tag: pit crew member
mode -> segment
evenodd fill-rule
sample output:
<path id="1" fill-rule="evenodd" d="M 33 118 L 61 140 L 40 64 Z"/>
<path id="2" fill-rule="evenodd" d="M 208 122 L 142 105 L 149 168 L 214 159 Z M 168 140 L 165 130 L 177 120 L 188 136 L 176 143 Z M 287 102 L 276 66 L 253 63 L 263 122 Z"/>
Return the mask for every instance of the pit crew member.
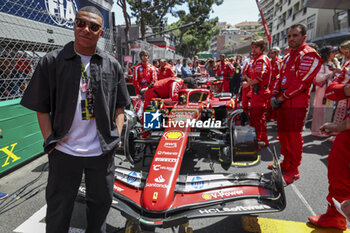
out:
<path id="1" fill-rule="evenodd" d="M 270 80 L 271 74 L 271 64 L 269 59 L 264 53 L 265 47 L 265 43 L 263 39 L 254 40 L 251 44 L 251 51 L 254 57 L 252 64 L 252 79 L 249 81 L 244 81 L 242 85 L 244 88 L 248 86 L 252 88 L 251 106 L 250 111 L 251 126 L 255 127 L 258 142 L 264 142 L 266 147 L 269 144 L 267 135 L 266 122 L 265 112 L 266 108 L 266 101 L 270 96 L 270 92 L 268 86 Z"/>
<path id="2" fill-rule="evenodd" d="M 160 62 L 160 66 L 159 71 L 158 80 L 160 80 L 171 77 L 176 77 L 176 75 L 174 71 L 172 69 L 171 65 L 167 63 L 165 59 L 161 59 Z"/>
<path id="3" fill-rule="evenodd" d="M 271 72 L 272 72 L 269 85 L 269 89 L 272 90 L 275 85 L 277 80 L 279 77 L 279 73 L 281 69 L 282 60 L 279 57 L 280 49 L 277 47 L 273 47 L 269 52 L 269 56 L 271 60 Z M 276 120 L 277 116 L 277 114 L 276 110 L 273 110 L 271 106 L 270 99 L 269 97 L 269 99 L 267 102 L 267 113 L 266 117 L 269 121 L 269 119 L 272 121 Z"/>
<path id="4" fill-rule="evenodd" d="M 135 89 L 135 93 L 138 94 L 143 94 L 145 90 L 145 88 L 149 86 L 151 83 L 156 81 L 157 79 L 157 75 L 156 68 L 148 62 L 149 57 L 149 53 L 147 51 L 143 50 L 144 51 L 141 51 L 139 55 L 141 60 L 141 63 L 137 64 L 134 68 L 133 79 L 133 84 Z"/>
<path id="5" fill-rule="evenodd" d="M 272 92 L 271 103 L 272 108 L 279 109 L 277 122 L 279 139 L 281 146 L 281 153 L 284 157 L 281 167 L 282 172 L 285 172 L 283 178 L 287 184 L 292 183 L 301 177 L 298 168 L 301 163 L 302 157 L 303 144 L 302 131 L 309 102 L 310 96 L 309 91 L 312 83 L 321 66 L 322 62 L 320 57 L 315 50 L 305 43 L 306 35 L 306 26 L 302 24 L 293 24 L 288 31 L 288 44 L 290 48 L 290 53 L 286 55 L 283 61 L 280 76 Z"/>
<path id="6" fill-rule="evenodd" d="M 230 92 L 230 81 L 231 77 L 235 71 L 235 69 L 233 65 L 226 59 L 224 54 L 221 54 L 220 57 L 220 61 L 217 62 L 217 64 L 216 68 L 217 74 L 218 77 L 222 76 L 223 78 L 224 93 L 225 92 Z"/>
<path id="7" fill-rule="evenodd" d="M 241 98 L 242 99 L 241 103 L 243 110 L 248 116 L 249 114 L 249 101 L 251 97 L 251 90 L 250 86 L 244 87 L 242 85 Z M 250 52 L 249 58 L 246 60 L 242 70 L 242 81 L 250 81 L 252 76 L 252 68 L 253 56 Z"/>
<path id="8" fill-rule="evenodd" d="M 317 226 L 324 227 L 333 227 L 346 231 L 347 225 L 345 217 L 339 213 L 334 205 L 333 198 L 337 201 L 341 203 L 346 200 L 350 199 L 350 170 L 349 166 L 350 162 L 350 149 L 349 145 L 350 135 L 350 98 L 349 100 L 350 94 L 350 41 L 347 41 L 341 44 L 340 49 L 341 53 L 345 55 L 346 62 L 341 72 L 329 86 L 326 90 L 326 97 L 331 100 L 337 101 L 348 98 L 347 115 L 344 121 L 340 123 L 327 123 L 320 127 L 321 133 L 328 135 L 337 134 L 328 157 L 328 172 L 329 192 L 327 197 L 328 207 L 326 213 L 318 216 L 311 216 L 308 218 L 311 223 Z"/>
<path id="9" fill-rule="evenodd" d="M 156 81 L 153 85 L 154 86 L 147 87 L 144 95 L 145 103 L 145 110 L 150 103 L 150 101 L 154 98 L 160 98 L 165 99 L 169 98 L 173 100 L 178 100 L 178 94 L 179 90 L 189 88 L 194 88 L 198 87 L 194 79 L 190 77 L 184 79 L 173 77 Z"/>

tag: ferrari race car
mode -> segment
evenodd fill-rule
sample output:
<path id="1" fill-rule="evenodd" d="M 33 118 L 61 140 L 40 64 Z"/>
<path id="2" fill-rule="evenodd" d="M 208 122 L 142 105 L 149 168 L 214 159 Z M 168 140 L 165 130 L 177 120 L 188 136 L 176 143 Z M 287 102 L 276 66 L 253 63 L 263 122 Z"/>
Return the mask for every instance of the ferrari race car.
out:
<path id="1" fill-rule="evenodd" d="M 238 109 L 230 94 L 226 93 L 213 94 L 209 89 L 184 89 L 179 92 L 179 101 L 159 99 L 154 99 L 151 105 L 145 110 L 142 124 L 134 112 L 126 111 L 125 135 L 123 140 L 124 154 L 130 164 L 130 168 L 117 166 L 115 172 L 114 195 L 115 200 L 111 206 L 119 211 L 127 219 L 125 232 L 154 232 L 156 228 L 169 228 L 178 229 L 178 232 L 193 232 L 187 225 L 190 219 L 254 213 L 263 213 L 281 211 L 285 208 L 286 204 L 282 177 L 276 154 L 274 156 L 272 173 L 266 174 L 254 172 L 248 173 L 227 172 L 232 170 L 232 164 L 243 163 L 254 164 L 260 158 L 258 153 L 259 147 L 256 137 L 255 129 L 249 126 L 249 120 L 242 110 Z M 221 165 L 224 172 L 218 173 L 211 169 L 197 174 L 195 170 L 183 172 L 186 158 L 192 160 L 196 157 L 205 159 L 210 165 L 213 161 Z"/>

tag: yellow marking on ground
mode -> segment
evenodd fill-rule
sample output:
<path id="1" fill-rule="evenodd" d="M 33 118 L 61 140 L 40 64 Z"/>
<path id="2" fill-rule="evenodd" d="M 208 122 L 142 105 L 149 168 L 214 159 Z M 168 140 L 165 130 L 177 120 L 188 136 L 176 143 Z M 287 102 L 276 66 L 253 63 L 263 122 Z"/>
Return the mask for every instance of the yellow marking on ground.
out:
<path id="1" fill-rule="evenodd" d="M 343 231 L 333 228 L 324 228 L 316 227 L 310 223 L 282 220 L 263 218 L 258 217 L 242 216 L 242 225 L 244 230 L 248 232 L 255 233 L 350 233 L 350 229 Z"/>

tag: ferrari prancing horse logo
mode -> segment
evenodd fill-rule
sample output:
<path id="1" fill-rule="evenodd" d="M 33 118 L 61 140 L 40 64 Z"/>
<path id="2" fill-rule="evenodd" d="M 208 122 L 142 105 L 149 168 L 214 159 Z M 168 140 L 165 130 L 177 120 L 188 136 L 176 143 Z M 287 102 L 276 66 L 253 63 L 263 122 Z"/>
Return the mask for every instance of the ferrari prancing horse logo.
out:
<path id="1" fill-rule="evenodd" d="M 157 200 L 158 196 L 158 192 L 154 192 L 153 195 L 153 200 Z"/>

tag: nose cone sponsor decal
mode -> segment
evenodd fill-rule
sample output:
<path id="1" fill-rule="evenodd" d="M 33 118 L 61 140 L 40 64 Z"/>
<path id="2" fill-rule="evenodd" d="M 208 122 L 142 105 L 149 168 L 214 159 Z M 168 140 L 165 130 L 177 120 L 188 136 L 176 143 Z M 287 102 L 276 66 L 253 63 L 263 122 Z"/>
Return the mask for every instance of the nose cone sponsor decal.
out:
<path id="1" fill-rule="evenodd" d="M 158 192 L 154 192 L 153 195 L 153 200 L 157 200 L 158 198 Z"/>
<path id="2" fill-rule="evenodd" d="M 164 137 L 168 140 L 180 140 L 184 135 L 184 133 L 180 131 L 168 131 L 168 132 L 164 134 Z"/>
<path id="3" fill-rule="evenodd" d="M 161 175 L 154 180 L 154 181 L 158 183 L 162 183 L 166 180 L 161 176 L 163 175 Z"/>
<path id="4" fill-rule="evenodd" d="M 177 147 L 177 143 L 175 142 L 166 142 L 164 145 L 165 148 L 176 148 Z"/>

